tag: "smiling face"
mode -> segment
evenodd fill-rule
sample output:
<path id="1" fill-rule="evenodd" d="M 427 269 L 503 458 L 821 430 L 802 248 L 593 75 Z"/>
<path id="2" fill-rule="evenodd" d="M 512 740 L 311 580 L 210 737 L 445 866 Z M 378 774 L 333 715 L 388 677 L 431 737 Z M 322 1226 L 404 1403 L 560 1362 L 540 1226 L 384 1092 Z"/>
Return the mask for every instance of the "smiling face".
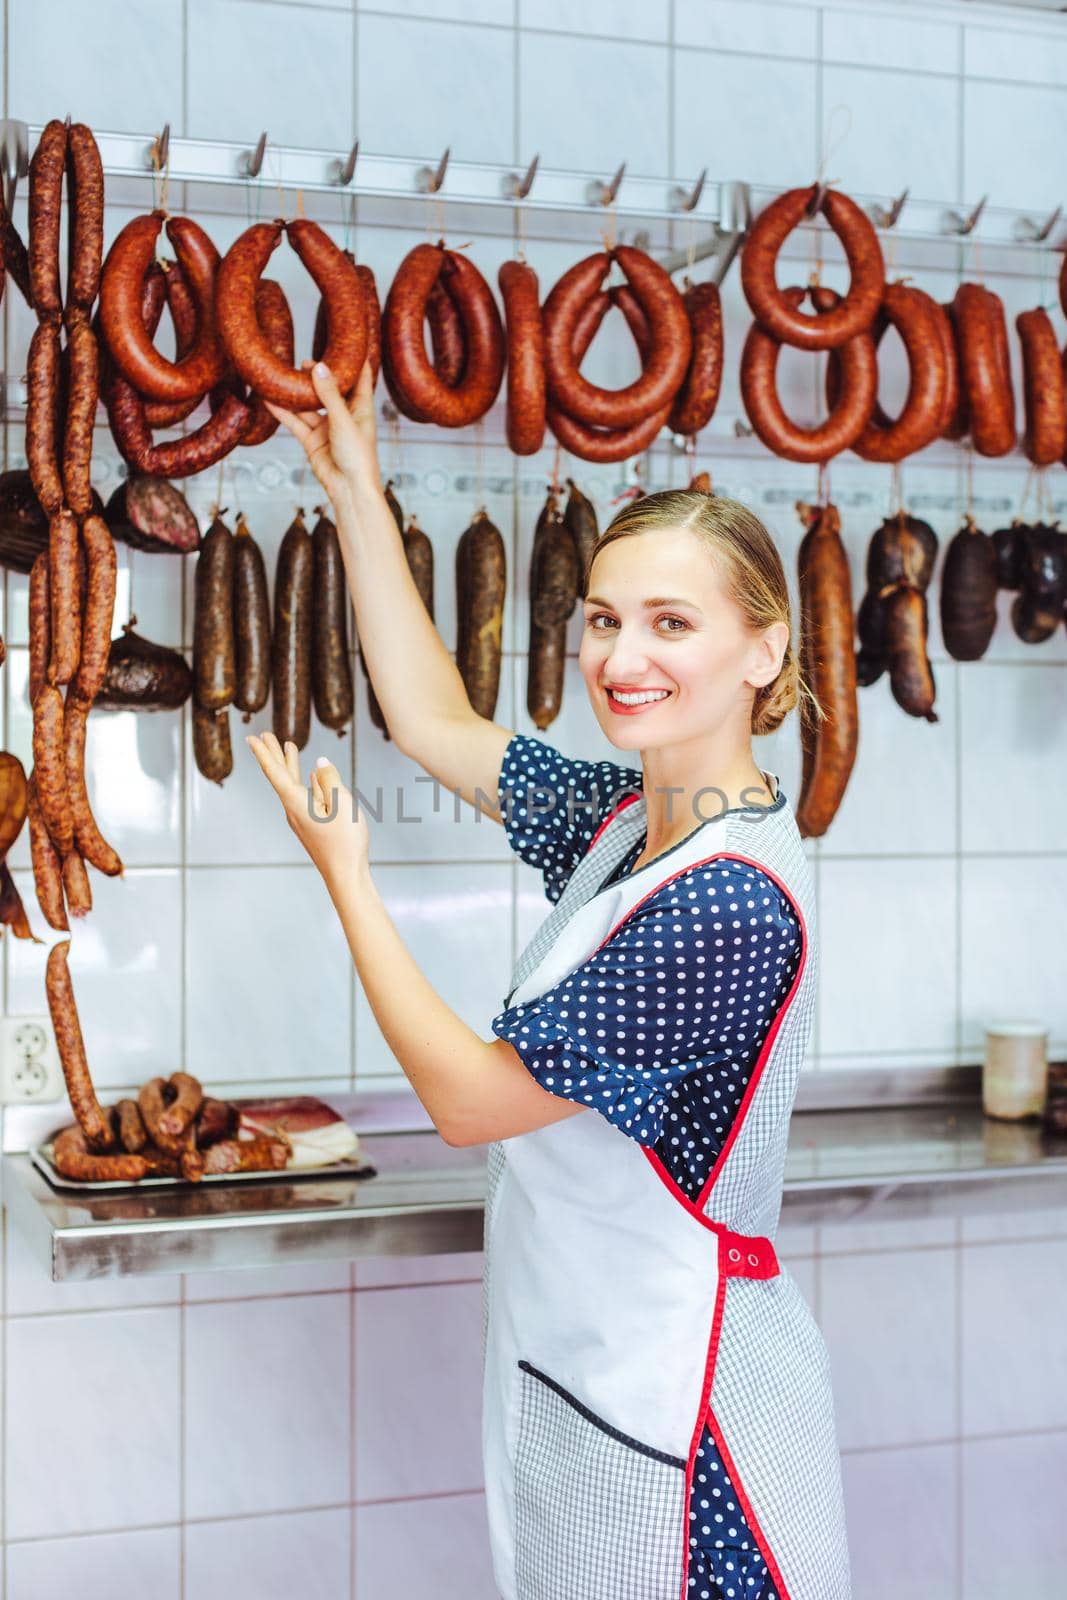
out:
<path id="1" fill-rule="evenodd" d="M 623 748 L 657 747 L 715 732 L 750 706 L 755 686 L 745 679 L 750 670 L 766 681 L 768 655 L 722 588 L 708 546 L 697 534 L 685 529 L 659 528 L 614 540 L 595 555 L 590 570 L 579 663 L 598 722 L 611 742 Z M 644 703 L 625 703 L 641 691 L 659 691 Z"/>

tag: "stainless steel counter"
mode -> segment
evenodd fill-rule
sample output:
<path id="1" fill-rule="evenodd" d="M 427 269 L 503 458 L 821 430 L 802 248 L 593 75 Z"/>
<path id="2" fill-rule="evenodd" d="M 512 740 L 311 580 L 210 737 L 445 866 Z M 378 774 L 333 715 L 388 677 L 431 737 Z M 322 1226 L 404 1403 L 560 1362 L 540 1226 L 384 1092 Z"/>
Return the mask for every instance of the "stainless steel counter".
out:
<path id="1" fill-rule="evenodd" d="M 5 1116 L 4 1197 L 10 1213 L 56 1280 L 303 1262 L 315 1260 L 466 1251 L 481 1249 L 487 1148 L 453 1149 L 440 1139 L 412 1095 L 331 1096 L 359 1133 L 362 1151 L 378 1170 L 373 1178 L 313 1176 L 167 1189 L 159 1187 L 78 1194 L 53 1188 L 26 1153 L 56 1126 L 55 1108 L 27 1108 Z M 813 1224 L 868 1217 L 888 1220 L 1067 1205 L 1067 1137 L 1047 1135 L 1036 1122 L 1006 1123 L 984 1118 L 977 1097 L 977 1069 L 960 1068 L 941 1073 L 822 1073 L 804 1081 L 791 1124 L 782 1209 L 783 1223 Z"/>

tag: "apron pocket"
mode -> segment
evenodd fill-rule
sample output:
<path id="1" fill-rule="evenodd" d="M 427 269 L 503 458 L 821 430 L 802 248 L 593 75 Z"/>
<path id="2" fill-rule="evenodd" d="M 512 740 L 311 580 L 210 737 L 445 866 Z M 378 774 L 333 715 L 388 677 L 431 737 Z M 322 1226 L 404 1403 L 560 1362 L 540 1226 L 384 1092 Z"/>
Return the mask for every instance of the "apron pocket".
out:
<path id="1" fill-rule="evenodd" d="M 683 1571 L 685 1523 L 685 1461 L 621 1432 L 528 1362 L 520 1361 L 520 1423 L 515 1455 L 516 1577 L 518 1600 L 666 1600 L 676 1600 Z"/>

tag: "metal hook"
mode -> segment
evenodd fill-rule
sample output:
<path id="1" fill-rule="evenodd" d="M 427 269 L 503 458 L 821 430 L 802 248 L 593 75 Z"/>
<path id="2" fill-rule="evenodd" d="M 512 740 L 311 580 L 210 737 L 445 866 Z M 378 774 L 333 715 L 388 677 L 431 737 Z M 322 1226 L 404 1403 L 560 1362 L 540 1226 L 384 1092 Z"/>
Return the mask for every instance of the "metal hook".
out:
<path id="1" fill-rule="evenodd" d="M 689 212 L 693 211 L 699 202 L 707 175 L 707 167 L 702 171 L 692 191 L 688 192 L 680 186 L 673 186 L 669 193 L 668 204 L 671 210 Z"/>
<path id="2" fill-rule="evenodd" d="M 591 205 L 596 204 L 607 206 L 615 201 L 626 167 L 625 160 L 619 167 L 610 183 L 605 185 L 602 180 L 594 179 L 587 185 L 586 194 L 587 203 Z"/>
<path id="3" fill-rule="evenodd" d="M 804 215 L 806 219 L 811 220 L 821 211 L 829 185 L 819 179 L 813 186 L 813 193 L 805 209 Z"/>
<path id="4" fill-rule="evenodd" d="M 1043 225 L 1038 225 L 1028 215 L 1017 219 L 1013 229 L 1013 237 L 1021 242 L 1042 243 L 1047 239 L 1060 217 L 1063 206 L 1058 205 Z"/>
<path id="5" fill-rule="evenodd" d="M 450 147 L 447 146 L 435 170 L 425 165 L 416 172 L 415 185 L 419 192 L 429 194 L 437 193 L 441 189 L 450 156 Z"/>
<path id="6" fill-rule="evenodd" d="M 898 197 L 886 208 L 875 202 L 868 207 L 868 213 L 878 228 L 885 230 L 890 229 L 896 225 L 909 194 L 910 190 L 906 187 Z"/>
<path id="7" fill-rule="evenodd" d="M 733 429 L 735 437 L 739 439 L 754 437 L 754 430 L 751 425 L 740 418 L 734 418 Z"/>
<path id="8" fill-rule="evenodd" d="M 268 137 L 265 131 L 260 136 L 254 151 L 244 151 L 238 160 L 238 171 L 247 178 L 254 179 L 259 177 L 262 169 Z"/>
<path id="9" fill-rule="evenodd" d="M 965 216 L 954 210 L 945 211 L 942 215 L 941 224 L 941 231 L 945 233 L 966 236 L 973 231 L 981 215 L 989 195 L 984 195 L 970 213 Z"/>
<path id="10" fill-rule="evenodd" d="M 28 144 L 28 124 L 16 119 L 0 119 L 0 179 L 4 206 L 10 217 L 18 182 L 27 175 L 29 167 Z"/>
<path id="11" fill-rule="evenodd" d="M 504 175 L 501 181 L 502 191 L 505 197 L 518 201 L 524 201 L 529 195 L 538 166 L 540 156 L 536 153 L 524 176 L 521 179 L 517 173 L 511 172 Z"/>
<path id="12" fill-rule="evenodd" d="M 153 172 L 166 170 L 169 160 L 170 122 L 164 125 L 161 133 L 151 142 L 146 151 L 146 167 Z"/>
<path id="13" fill-rule="evenodd" d="M 357 140 L 352 147 L 348 157 L 343 161 L 337 159 L 330 163 L 329 172 L 329 180 L 340 186 L 347 186 L 352 182 L 359 153 L 359 141 Z"/>

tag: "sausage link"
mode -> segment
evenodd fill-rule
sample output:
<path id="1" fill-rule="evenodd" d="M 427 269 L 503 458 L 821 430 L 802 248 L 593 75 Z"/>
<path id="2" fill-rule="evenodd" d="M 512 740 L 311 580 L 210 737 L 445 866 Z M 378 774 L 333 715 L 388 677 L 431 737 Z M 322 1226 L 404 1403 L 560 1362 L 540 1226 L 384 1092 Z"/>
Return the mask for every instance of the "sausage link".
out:
<path id="1" fill-rule="evenodd" d="M 934 709 L 935 683 L 927 651 L 927 602 L 925 593 L 903 583 L 892 590 L 883 603 L 885 652 L 892 696 L 907 713 L 935 724 L 939 719 Z"/>
<path id="2" fill-rule="evenodd" d="M 66 782 L 76 853 L 107 876 L 122 876 L 124 864 L 118 854 L 102 835 L 93 815 L 88 796 L 85 773 L 85 750 L 89 707 L 69 694 L 64 709 L 64 757 Z"/>
<path id="3" fill-rule="evenodd" d="M 273 730 L 280 745 L 291 739 L 302 750 L 310 736 L 313 567 L 312 540 L 299 511 L 286 533 L 279 549 L 275 586 L 274 623 L 272 643 Z"/>
<path id="4" fill-rule="evenodd" d="M 110 528 L 101 516 L 91 512 L 83 521 L 81 531 L 82 546 L 85 552 L 87 579 L 79 665 L 67 695 L 67 707 L 76 704 L 89 710 L 103 684 L 107 669 L 117 585 L 117 556 Z"/>
<path id="5" fill-rule="evenodd" d="M 1016 323 L 1022 353 L 1025 411 L 1024 453 L 1034 465 L 1043 467 L 1061 459 L 1067 444 L 1067 387 L 1056 335 L 1050 317 L 1042 307 L 1018 313 Z"/>
<path id="6" fill-rule="evenodd" d="M 225 1139 L 212 1144 L 204 1153 L 205 1172 L 211 1174 L 229 1173 L 239 1171 L 271 1171 L 284 1169 L 288 1158 L 288 1146 L 279 1139 L 258 1135 L 251 1139 Z"/>
<path id="7" fill-rule="evenodd" d="M 502 264 L 497 275 L 503 302 L 507 343 L 506 431 L 509 447 L 515 455 L 532 455 L 542 447 L 546 424 L 545 344 L 537 275 L 533 268 L 523 261 L 509 260 Z"/>
<path id="8" fill-rule="evenodd" d="M 36 895 L 42 914 L 49 925 L 58 931 L 69 931 L 63 891 L 61 858 L 53 842 L 42 812 L 36 788 L 35 773 L 31 771 L 27 783 L 27 811 L 32 870 Z"/>
<path id="9" fill-rule="evenodd" d="M 203 777 L 220 785 L 233 771 L 233 759 L 228 708 L 212 711 L 200 707 L 194 697 L 192 711 L 192 731 L 194 759 L 198 770 Z"/>
<path id="10" fill-rule="evenodd" d="M 83 1131 L 80 1127 L 67 1127 L 56 1136 L 53 1143 L 53 1162 L 60 1175 L 77 1182 L 137 1182 L 149 1172 L 149 1164 L 140 1153 L 108 1154 L 94 1154 L 89 1151 Z"/>
<path id="11" fill-rule="evenodd" d="M 353 263 L 363 291 L 364 313 L 367 336 L 367 352 L 364 360 L 371 363 L 373 383 L 376 386 L 382 364 L 381 351 L 381 308 L 374 273 L 370 267 L 356 262 L 353 253 L 347 249 L 342 253 Z M 328 308 L 325 299 L 320 299 L 317 311 L 312 350 L 312 356 L 315 361 L 321 360 L 327 347 L 329 332 Z"/>
<path id="12" fill-rule="evenodd" d="M 66 780 L 64 726 L 64 701 L 59 689 L 47 682 L 40 687 L 34 702 L 32 740 L 36 791 L 43 816 L 51 838 L 61 856 L 66 856 L 73 847 L 73 826 Z"/>
<path id="13" fill-rule="evenodd" d="M 126 1152 L 136 1155 L 143 1150 L 148 1141 L 147 1133 L 136 1100 L 127 1097 L 119 1100 L 114 1108 L 118 1129 L 119 1141 Z"/>
<path id="14" fill-rule="evenodd" d="M 972 441 L 978 454 L 994 457 L 1006 454 L 1015 446 L 1015 407 L 1011 378 L 1003 304 L 995 294 L 977 283 L 961 283 L 954 298 L 954 314 Z"/>
<path id="15" fill-rule="evenodd" d="M 279 245 L 283 230 L 327 302 L 329 342 L 323 356 L 342 393 L 348 393 L 355 384 L 367 350 L 367 328 L 362 283 L 352 263 L 318 225 L 303 217 L 284 225 L 280 221 L 254 224 L 234 242 L 219 267 L 216 300 L 220 332 L 230 359 L 244 381 L 260 395 L 278 405 L 297 410 L 318 410 L 319 402 L 309 375 L 278 359 L 258 324 L 256 310 L 256 287 L 272 251 Z"/>
<path id="16" fill-rule="evenodd" d="M 247 722 L 265 705 L 270 692 L 271 672 L 271 618 L 267 579 L 262 553 L 242 516 L 238 520 L 234 536 L 233 619 L 235 655 L 235 685 L 233 703 L 243 714 L 243 721 Z"/>
<path id="17" fill-rule="evenodd" d="M 427 298 L 426 317 L 429 328 L 434 371 L 447 388 L 455 388 L 461 381 L 466 367 L 467 355 L 464 325 L 459 309 L 442 276 L 436 279 Z"/>
<path id="18" fill-rule="evenodd" d="M 169 478 L 189 476 L 215 465 L 240 443 L 250 415 L 250 407 L 233 392 L 226 393 L 217 411 L 197 429 L 174 440 L 154 445 L 145 415 L 145 403 L 133 386 L 117 370 L 111 370 L 105 384 L 105 400 L 110 428 L 119 451 L 130 466 L 143 475 Z"/>
<path id="19" fill-rule="evenodd" d="M 940 428 L 937 437 L 959 439 L 964 437 L 968 428 L 964 395 L 961 381 L 959 355 L 951 306 L 934 301 L 938 333 L 941 343 L 945 381 Z"/>
<path id="20" fill-rule="evenodd" d="M 690 325 L 682 298 L 664 270 L 644 252 L 621 244 L 610 253 L 593 254 L 570 269 L 551 290 L 544 307 L 546 378 L 549 396 L 555 407 L 588 426 L 627 428 L 666 406 L 668 411 L 686 374 L 693 346 Z M 648 322 L 650 345 L 642 375 L 619 391 L 607 391 L 582 378 L 574 353 L 574 330 L 581 307 L 598 291 L 612 259 L 619 265 Z"/>
<path id="21" fill-rule="evenodd" d="M 32 710 L 38 690 L 47 678 L 51 654 L 50 587 L 48 551 L 43 548 L 35 559 L 31 570 L 28 592 L 29 652 L 29 702 Z"/>
<path id="22" fill-rule="evenodd" d="M 456 663 L 472 707 L 480 716 L 492 719 L 499 691 L 503 611 L 506 588 L 506 554 L 502 536 L 484 510 L 479 510 L 471 524 L 460 537 L 456 551 L 457 625 Z"/>
<path id="23" fill-rule="evenodd" d="M 808 527 L 797 556 L 801 612 L 801 666 L 826 717 L 816 727 L 807 711 L 802 721 L 802 740 L 805 759 L 801 798 L 797 810 L 798 827 L 803 838 L 824 835 L 843 800 L 858 749 L 858 717 L 850 568 L 840 533 L 840 520 L 835 506 L 812 507 L 797 506 Z"/>
<path id="24" fill-rule="evenodd" d="M 68 257 L 67 288 L 64 317 L 69 331 L 80 323 L 87 323 L 99 292 L 101 274 L 104 209 L 104 180 L 99 148 L 89 127 L 81 123 L 72 123 L 68 132 L 66 158 L 68 216 Z"/>
<path id="25" fill-rule="evenodd" d="M 92 910 L 92 893 L 85 862 L 78 850 L 74 847 L 63 859 L 61 869 L 64 893 L 69 914 L 80 919 Z"/>
<path id="26" fill-rule="evenodd" d="M 791 421 L 784 412 L 776 388 L 776 371 L 781 342 L 754 322 L 745 340 L 741 363 L 741 392 L 747 415 L 758 438 L 777 455 L 798 462 L 823 463 L 856 441 L 872 414 L 877 389 L 877 363 L 873 338 L 866 332 L 850 338 L 842 348 L 840 398 L 827 420 L 812 429 L 803 429 Z M 806 291 L 795 286 L 782 291 L 789 305 L 799 305 Z"/>
<path id="27" fill-rule="evenodd" d="M 710 281 L 686 286 L 683 297 L 692 337 L 692 353 L 688 369 L 668 417 L 667 426 L 674 432 L 692 436 L 700 432 L 711 419 L 719 399 L 724 367 L 723 320 L 719 288 Z"/>
<path id="28" fill-rule="evenodd" d="M 837 347 L 871 329 L 885 288 L 883 257 L 877 233 L 863 210 L 844 194 L 831 190 L 825 191 L 820 210 L 844 247 L 851 274 L 850 290 L 833 311 L 825 315 L 802 313 L 787 292 L 777 288 L 775 271 L 778 254 L 787 236 L 800 224 L 817 191 L 815 186 L 789 190 L 767 205 L 750 229 L 741 253 L 741 282 L 748 304 L 762 331 L 780 341 L 809 351 Z"/>
<path id="29" fill-rule="evenodd" d="M 45 124 L 29 165 L 29 247 L 28 251 L 32 305 L 40 322 L 58 328 L 63 311 L 59 256 L 60 223 L 63 181 L 68 139 L 66 124 L 56 118 Z"/>
<path id="30" fill-rule="evenodd" d="M 64 508 L 51 517 L 49 527 L 49 561 L 51 652 L 49 678 L 52 683 L 63 685 L 69 683 L 80 663 L 82 608 L 78 524 L 73 512 Z"/>
<path id="31" fill-rule="evenodd" d="M 876 402 L 872 416 L 851 448 L 864 459 L 884 463 L 897 462 L 923 448 L 939 436 L 943 424 L 945 380 L 944 348 L 939 320 L 940 306 L 923 291 L 900 283 L 888 284 L 874 331 L 875 351 L 888 327 L 895 327 L 902 341 L 909 365 L 909 388 L 904 406 L 896 421 L 890 419 Z M 830 351 L 826 372 L 827 403 L 833 409 L 838 396 L 842 355 L 841 346 Z M 812 291 L 817 304 L 832 310 L 841 298 L 831 289 Z"/>
<path id="32" fill-rule="evenodd" d="M 145 279 L 142 307 L 143 319 L 150 337 L 155 335 L 165 302 L 170 314 L 175 340 L 175 361 L 180 363 L 189 355 L 195 345 L 197 329 L 197 309 L 182 268 L 175 259 L 153 260 Z M 150 427 L 172 427 L 184 420 L 196 409 L 201 397 L 194 396 L 181 401 L 144 400 L 145 416 Z"/>
<path id="33" fill-rule="evenodd" d="M 202 229 L 190 218 L 170 217 L 166 230 L 197 306 L 197 336 L 193 347 L 181 362 L 170 362 L 153 347 L 141 313 L 142 284 L 152 262 L 164 214 L 159 210 L 133 219 L 121 231 L 108 252 L 101 279 L 100 319 L 110 354 L 124 376 L 146 400 L 181 401 L 204 395 L 224 375 L 225 356 L 216 325 L 215 280 L 218 269 L 218 252 Z"/>
<path id="34" fill-rule="evenodd" d="M 348 618 L 349 598 L 346 578 L 336 525 L 321 513 L 312 532 L 313 580 L 312 616 L 312 682 L 315 713 L 321 724 L 342 734 L 353 715 L 353 685 L 348 642 Z"/>
<path id="35" fill-rule="evenodd" d="M 257 283 L 255 302 L 258 325 L 273 353 L 290 368 L 295 358 L 295 333 L 291 313 L 284 292 L 275 280 L 262 279 Z M 209 405 L 214 413 L 219 409 L 227 393 L 236 393 L 249 408 L 249 419 L 240 441 L 243 446 L 253 446 L 263 443 L 273 435 L 279 425 L 262 400 L 253 390 L 246 390 L 237 374 L 231 374 L 224 382 L 212 389 Z"/>
<path id="36" fill-rule="evenodd" d="M 142 1085 L 138 1093 L 138 1106 L 146 1129 L 153 1144 L 163 1151 L 178 1155 L 183 1147 L 184 1135 L 170 1135 L 159 1125 L 167 1108 L 166 1080 L 157 1075 Z"/>
<path id="37" fill-rule="evenodd" d="M 50 949 L 46 964 L 46 996 L 69 1099 L 78 1124 L 90 1149 L 106 1150 L 114 1145 L 115 1137 L 110 1120 L 96 1097 L 86 1056 L 68 964 L 70 938 L 56 942 Z"/>
<path id="38" fill-rule="evenodd" d="M 65 501 L 59 467 L 57 444 L 57 412 L 59 408 L 60 368 L 60 337 L 57 323 L 41 322 L 35 330 L 29 348 L 27 375 L 26 455 L 34 491 L 45 513 L 51 517 L 59 511 Z"/>
<path id="39" fill-rule="evenodd" d="M 79 320 L 72 323 L 68 331 L 69 381 L 63 447 L 63 480 L 67 505 L 79 517 L 87 516 L 93 505 L 90 475 L 93 434 L 99 391 L 99 354 L 95 335 L 88 321 Z"/>
<path id="40" fill-rule="evenodd" d="M 167 1135 L 178 1138 L 183 1137 L 191 1128 L 204 1099 L 201 1083 L 195 1076 L 179 1070 L 171 1074 L 168 1083 L 175 1097 L 159 1117 L 159 1128 Z"/>
<path id="41" fill-rule="evenodd" d="M 217 711 L 232 703 L 236 680 L 233 616 L 234 550 L 233 535 L 220 517 L 216 517 L 202 540 L 195 568 L 193 663 L 196 701 L 203 710 Z"/>

